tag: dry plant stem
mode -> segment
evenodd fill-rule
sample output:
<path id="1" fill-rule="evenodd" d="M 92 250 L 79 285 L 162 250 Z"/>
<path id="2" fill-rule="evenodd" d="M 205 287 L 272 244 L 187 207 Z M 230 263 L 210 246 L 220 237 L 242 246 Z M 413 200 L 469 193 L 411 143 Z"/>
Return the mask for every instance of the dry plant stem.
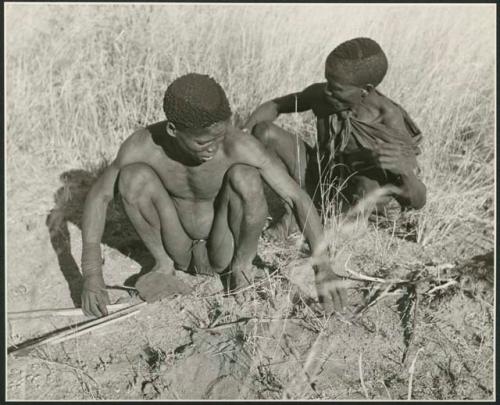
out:
<path id="1" fill-rule="evenodd" d="M 367 389 L 364 383 L 363 373 L 362 362 L 362 354 L 361 351 L 359 356 L 358 363 L 358 367 L 359 371 L 360 381 L 364 394 L 367 399 L 369 399 L 369 397 Z"/>
<path id="2" fill-rule="evenodd" d="M 456 284 L 457 284 L 457 281 L 453 280 L 453 279 L 448 281 L 444 284 L 439 286 L 437 286 L 433 288 L 425 294 L 427 294 L 429 295 L 436 291 L 444 289 Z"/>
<path id="3" fill-rule="evenodd" d="M 408 393 L 408 400 L 411 400 L 412 393 L 413 377 L 415 370 L 415 366 L 418 355 L 422 348 L 419 348 L 415 356 L 409 369 L 409 374 Z"/>
<path id="4" fill-rule="evenodd" d="M 392 397 L 384 381 L 382 380 L 381 382 L 384 387 L 390 401 L 391 399 L 392 401 Z"/>
<path id="5" fill-rule="evenodd" d="M 396 295 L 400 294 L 398 292 L 394 292 L 390 293 L 389 290 L 391 289 L 392 285 L 388 285 L 385 289 L 380 295 L 380 296 L 373 300 L 373 301 L 369 303 L 356 314 L 353 316 L 358 317 L 365 313 L 369 308 L 373 307 L 376 303 L 380 301 L 384 298 L 392 295 Z"/>

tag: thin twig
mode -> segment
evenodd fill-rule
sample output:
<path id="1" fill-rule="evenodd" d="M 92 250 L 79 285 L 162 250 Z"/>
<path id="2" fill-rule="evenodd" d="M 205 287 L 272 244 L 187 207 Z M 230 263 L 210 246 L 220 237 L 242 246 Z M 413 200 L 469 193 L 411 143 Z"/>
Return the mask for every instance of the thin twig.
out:
<path id="1" fill-rule="evenodd" d="M 388 396 L 389 400 L 392 400 L 392 397 L 388 389 L 388 388 L 383 380 L 381 382 L 385 389 Z"/>
<path id="2" fill-rule="evenodd" d="M 422 348 L 418 349 L 416 354 L 409 369 L 409 375 L 408 394 L 408 400 L 411 400 L 412 393 L 413 377 L 415 370 L 415 366 L 418 355 Z"/>
<path id="3" fill-rule="evenodd" d="M 436 291 L 447 288 L 450 286 L 457 284 L 457 281 L 452 279 L 451 279 L 444 284 L 437 286 L 431 289 L 431 290 L 425 293 L 428 295 L 429 295 Z"/>
<path id="4" fill-rule="evenodd" d="M 358 363 L 359 373 L 361 385 L 365 395 L 366 399 L 369 399 L 369 395 L 366 387 L 364 383 L 363 373 L 362 364 L 362 352 L 360 352 Z"/>

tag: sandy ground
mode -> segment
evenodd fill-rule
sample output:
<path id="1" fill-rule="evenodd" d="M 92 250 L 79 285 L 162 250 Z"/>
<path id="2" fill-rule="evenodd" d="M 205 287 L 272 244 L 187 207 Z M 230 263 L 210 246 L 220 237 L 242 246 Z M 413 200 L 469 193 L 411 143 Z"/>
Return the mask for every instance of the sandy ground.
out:
<path id="1" fill-rule="evenodd" d="M 10 352 L 7 364 L 7 394 L 9 399 L 215 399 L 219 398 L 406 399 L 410 394 L 413 399 L 490 399 L 494 396 L 493 373 L 494 363 L 493 340 L 493 249 L 489 246 L 482 250 L 474 248 L 458 257 L 452 246 L 421 247 L 410 241 L 397 240 L 398 260 L 382 264 L 368 248 L 351 259 L 350 266 L 360 273 L 378 277 L 408 279 L 412 275 L 419 278 L 415 284 L 385 285 L 374 295 L 376 283 L 358 283 L 350 291 L 351 315 L 375 298 L 373 304 L 357 316 L 337 315 L 328 320 L 320 316 L 315 305 L 312 273 L 305 268 L 298 241 L 292 239 L 284 244 L 261 242 L 260 257 L 266 269 L 279 268 L 279 272 L 272 275 L 265 299 L 259 298 L 255 289 L 250 290 L 244 302 L 216 294 L 221 287 L 219 279 L 200 276 L 178 275 L 195 289 L 190 297 L 177 297 L 146 305 L 138 314 L 105 328 L 58 344 L 41 346 L 31 351 L 14 351 L 21 343 L 86 319 L 82 316 L 7 321 L 7 342 Z M 80 220 L 84 196 L 94 177 L 87 171 L 43 167 L 34 162 L 22 168 L 22 177 L 14 165 L 7 175 L 7 311 L 78 306 L 81 283 L 79 268 L 81 249 Z M 118 202 L 109 208 L 103 246 L 106 282 L 110 286 L 133 284 L 134 276 L 150 267 L 151 260 L 121 209 Z M 120 289 L 110 289 L 111 302 L 129 299 L 129 293 Z M 391 247 L 389 233 L 379 232 L 384 242 Z"/>

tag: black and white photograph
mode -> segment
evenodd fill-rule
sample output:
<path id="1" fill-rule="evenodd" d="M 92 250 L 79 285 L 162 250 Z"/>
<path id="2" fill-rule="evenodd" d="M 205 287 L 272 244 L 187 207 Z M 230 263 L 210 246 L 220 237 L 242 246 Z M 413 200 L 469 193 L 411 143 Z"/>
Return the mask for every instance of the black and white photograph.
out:
<path id="1" fill-rule="evenodd" d="M 496 399 L 495 301 L 496 181 L 496 3 L 328 3 L 8 2 L 4 6 L 4 206 L 5 398 L 10 401 L 195 401 L 491 401 Z"/>

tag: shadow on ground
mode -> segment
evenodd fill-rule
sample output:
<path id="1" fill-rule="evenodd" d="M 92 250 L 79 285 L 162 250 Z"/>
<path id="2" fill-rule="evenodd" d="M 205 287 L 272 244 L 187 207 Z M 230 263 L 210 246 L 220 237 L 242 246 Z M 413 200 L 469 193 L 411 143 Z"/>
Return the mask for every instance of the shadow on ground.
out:
<path id="1" fill-rule="evenodd" d="M 92 172 L 78 169 L 67 171 L 61 174 L 60 179 L 63 184 L 54 194 L 54 207 L 50 212 L 46 221 L 52 246 L 57 255 L 60 269 L 69 286 L 71 297 L 76 307 L 82 306 L 80 297 L 83 280 L 76 259 L 72 256 L 68 223 L 72 223 L 81 229 L 81 224 L 84 204 L 86 196 L 91 187 L 104 168 L 104 166 Z M 102 242 L 132 259 L 141 265 L 141 273 L 135 275 L 134 280 L 127 279 L 124 285 L 133 285 L 138 277 L 149 270 L 154 263 L 152 258 L 136 232 L 124 211 L 121 199 L 115 192 L 115 197 L 108 207 L 105 227 Z"/>

